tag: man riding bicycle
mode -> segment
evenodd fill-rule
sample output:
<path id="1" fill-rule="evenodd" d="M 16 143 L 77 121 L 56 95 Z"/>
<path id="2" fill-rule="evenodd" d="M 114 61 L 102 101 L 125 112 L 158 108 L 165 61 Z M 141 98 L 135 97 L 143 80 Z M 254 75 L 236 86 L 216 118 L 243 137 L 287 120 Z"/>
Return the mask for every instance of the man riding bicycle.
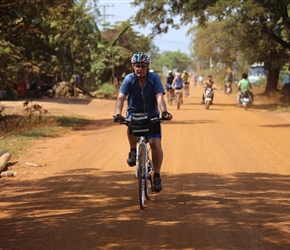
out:
<path id="1" fill-rule="evenodd" d="M 171 103 L 172 101 L 172 99 L 174 95 L 174 91 L 172 87 L 172 83 L 174 79 L 174 78 L 173 74 L 171 70 L 168 71 L 168 77 L 167 75 L 166 81 L 165 88 L 166 86 L 167 97 L 168 103 Z"/>
<path id="2" fill-rule="evenodd" d="M 176 75 L 173 81 L 172 85 L 174 90 L 180 90 L 180 102 L 183 103 L 183 95 L 181 90 L 183 89 L 183 80 L 180 73 L 178 72 L 176 72 Z"/>
<path id="3" fill-rule="evenodd" d="M 183 81 L 184 88 L 187 90 L 187 95 L 189 95 L 189 75 L 187 71 L 188 70 L 184 70 L 181 77 L 182 77 Z"/>
<path id="4" fill-rule="evenodd" d="M 172 120 L 172 116 L 167 110 L 163 95 L 165 94 L 161 81 L 158 75 L 153 72 L 149 72 L 150 58 L 148 55 L 142 52 L 138 52 L 132 56 L 131 61 L 133 72 L 128 74 L 125 78 L 120 88 L 116 102 L 114 122 L 121 122 L 125 119 L 122 115 L 122 110 L 127 97 L 127 108 L 126 117 L 129 118 L 135 113 L 147 113 L 151 117 L 160 117 L 159 107 L 162 114 L 162 119 Z M 147 137 L 152 153 L 152 160 L 154 168 L 154 191 L 159 192 L 162 190 L 162 185 L 160 175 L 160 171 L 163 159 L 163 151 L 161 145 L 161 123 L 154 123 L 150 129 L 150 133 Z M 128 128 L 127 135 L 130 147 L 130 150 L 127 162 L 129 166 L 135 166 L 136 162 L 136 146 L 138 138 L 132 135 Z"/>

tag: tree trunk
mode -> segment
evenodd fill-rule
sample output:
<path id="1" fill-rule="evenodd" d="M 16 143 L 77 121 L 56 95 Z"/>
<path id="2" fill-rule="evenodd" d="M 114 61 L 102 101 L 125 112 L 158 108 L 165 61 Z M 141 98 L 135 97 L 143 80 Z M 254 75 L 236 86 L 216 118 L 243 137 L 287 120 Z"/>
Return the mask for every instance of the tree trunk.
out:
<path id="1" fill-rule="evenodd" d="M 286 84 L 284 84 L 282 91 L 282 101 L 287 104 L 290 104 L 290 83 Z"/>
<path id="2" fill-rule="evenodd" d="M 280 66 L 271 64 L 265 64 L 265 69 L 268 73 L 266 86 L 265 93 L 268 94 L 277 90 L 278 83 L 280 70 Z"/>

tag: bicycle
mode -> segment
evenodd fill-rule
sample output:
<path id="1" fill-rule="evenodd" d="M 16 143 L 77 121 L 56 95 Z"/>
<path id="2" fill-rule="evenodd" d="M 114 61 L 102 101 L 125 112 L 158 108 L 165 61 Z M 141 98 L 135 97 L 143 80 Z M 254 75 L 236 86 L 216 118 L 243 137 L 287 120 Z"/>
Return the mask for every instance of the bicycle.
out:
<path id="1" fill-rule="evenodd" d="M 174 99 L 174 88 L 173 90 L 172 88 L 168 90 L 167 95 L 168 100 L 168 104 L 171 105 Z"/>
<path id="2" fill-rule="evenodd" d="M 188 81 L 184 81 L 184 96 L 187 97 L 189 96 L 189 82 Z"/>
<path id="3" fill-rule="evenodd" d="M 152 193 L 154 191 L 153 178 L 154 170 L 152 162 L 149 157 L 150 151 L 147 145 L 147 141 L 146 137 L 149 133 L 149 128 L 151 123 L 161 122 L 161 119 L 159 117 L 151 118 L 147 114 L 143 113 L 136 113 L 129 119 L 125 119 L 122 123 L 129 127 L 130 132 L 135 136 L 138 136 L 136 151 L 136 167 L 135 178 L 138 179 L 139 200 L 140 208 L 143 209 L 145 208 L 145 199 L 150 200 L 148 189 L 149 185 L 148 181 L 150 183 Z"/>
<path id="4" fill-rule="evenodd" d="M 175 96 L 176 100 L 175 98 L 177 106 L 177 110 L 181 109 L 180 108 L 181 102 L 182 104 L 180 97 L 182 89 L 175 89 Z"/>

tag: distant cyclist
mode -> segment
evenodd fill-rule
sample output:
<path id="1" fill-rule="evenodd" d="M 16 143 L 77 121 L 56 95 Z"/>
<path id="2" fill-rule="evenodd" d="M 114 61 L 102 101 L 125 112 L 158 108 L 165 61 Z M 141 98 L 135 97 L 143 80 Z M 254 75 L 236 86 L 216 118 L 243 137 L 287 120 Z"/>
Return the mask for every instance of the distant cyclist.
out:
<path id="1" fill-rule="evenodd" d="M 183 83 L 184 87 L 187 92 L 187 95 L 189 95 L 189 77 L 190 77 L 187 71 L 188 70 L 184 70 L 181 77 L 182 77 L 183 81 Z"/>
<path id="2" fill-rule="evenodd" d="M 171 103 L 172 101 L 172 99 L 174 95 L 174 90 L 172 86 L 172 85 L 174 78 L 172 71 L 173 70 L 169 70 L 168 73 L 168 75 L 166 79 L 165 88 L 166 86 L 167 97 L 168 103 Z"/>
<path id="3" fill-rule="evenodd" d="M 179 72 L 177 72 L 172 84 L 174 90 L 180 90 L 180 103 L 183 103 L 183 98 L 182 91 L 181 91 L 183 88 L 183 80 L 181 76 L 181 73 Z"/>

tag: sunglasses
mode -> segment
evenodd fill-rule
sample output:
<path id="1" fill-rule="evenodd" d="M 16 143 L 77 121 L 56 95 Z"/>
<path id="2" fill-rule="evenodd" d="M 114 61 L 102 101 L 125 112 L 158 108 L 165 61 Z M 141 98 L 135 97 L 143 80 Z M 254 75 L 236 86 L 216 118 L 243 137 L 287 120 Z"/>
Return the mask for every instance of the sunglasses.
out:
<path id="1" fill-rule="evenodd" d="M 135 68 L 142 68 L 143 69 L 147 67 L 147 65 L 134 65 Z"/>

